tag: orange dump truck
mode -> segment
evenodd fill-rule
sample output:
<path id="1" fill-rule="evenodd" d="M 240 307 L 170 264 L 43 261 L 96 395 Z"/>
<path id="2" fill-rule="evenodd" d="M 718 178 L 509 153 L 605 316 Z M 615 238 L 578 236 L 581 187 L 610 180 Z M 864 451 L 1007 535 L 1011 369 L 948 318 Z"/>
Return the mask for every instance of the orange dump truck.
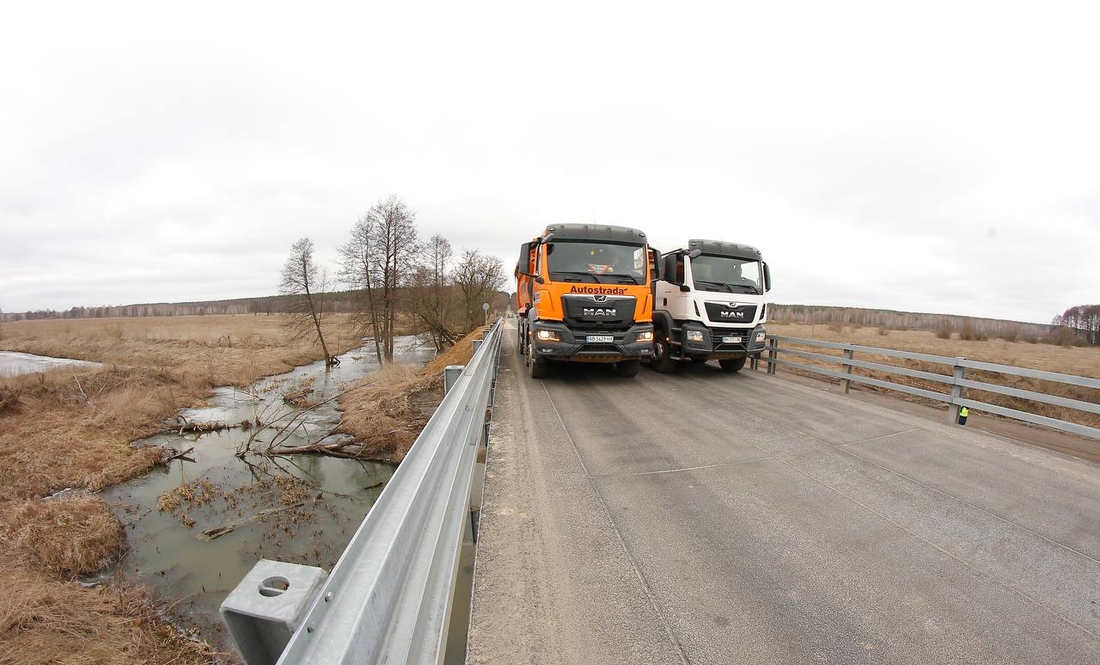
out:
<path id="1" fill-rule="evenodd" d="M 632 228 L 590 224 L 559 224 L 548 226 L 542 236 L 522 245 L 516 270 L 519 346 L 532 378 L 544 376 L 550 362 L 590 362 L 613 363 L 621 376 L 635 376 L 642 359 L 649 359 L 653 354 L 652 295 L 651 285 L 656 278 L 657 252 L 649 247 L 644 233 Z"/>

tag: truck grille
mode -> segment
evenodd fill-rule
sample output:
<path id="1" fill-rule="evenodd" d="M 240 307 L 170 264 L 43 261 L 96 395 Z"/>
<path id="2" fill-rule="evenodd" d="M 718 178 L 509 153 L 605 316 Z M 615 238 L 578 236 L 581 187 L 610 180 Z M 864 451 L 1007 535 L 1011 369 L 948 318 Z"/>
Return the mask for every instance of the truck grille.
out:
<path id="1" fill-rule="evenodd" d="M 562 304 L 565 322 L 572 327 L 601 330 L 622 329 L 629 328 L 633 323 L 637 298 L 630 296 L 562 295 Z"/>
<path id="2" fill-rule="evenodd" d="M 710 321 L 716 323 L 739 323 L 750 324 L 755 320 L 757 309 L 757 305 L 751 304 L 744 304 L 740 305 L 727 303 L 715 302 L 706 302 L 705 305 L 707 315 Z"/>

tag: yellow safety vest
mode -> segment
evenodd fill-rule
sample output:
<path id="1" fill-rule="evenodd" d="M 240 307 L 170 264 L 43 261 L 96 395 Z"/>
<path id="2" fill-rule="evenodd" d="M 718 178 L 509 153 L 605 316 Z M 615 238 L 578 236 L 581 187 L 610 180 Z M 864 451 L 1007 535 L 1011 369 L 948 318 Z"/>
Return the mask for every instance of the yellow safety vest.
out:
<path id="1" fill-rule="evenodd" d="M 966 407 L 962 407 L 959 412 L 960 417 L 968 417 L 969 413 L 969 409 Z"/>

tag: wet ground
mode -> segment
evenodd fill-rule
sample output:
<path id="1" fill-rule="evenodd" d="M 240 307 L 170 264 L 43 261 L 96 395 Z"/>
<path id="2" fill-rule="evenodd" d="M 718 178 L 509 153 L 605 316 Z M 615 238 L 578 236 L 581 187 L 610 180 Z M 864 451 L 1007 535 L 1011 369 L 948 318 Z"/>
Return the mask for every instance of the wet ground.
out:
<path id="1" fill-rule="evenodd" d="M 10 351 L 0 351 L 0 377 L 21 375 L 46 371 L 66 367 L 96 367 L 98 363 L 65 358 L 57 358 Z"/>
<path id="2" fill-rule="evenodd" d="M 126 527 L 131 551 L 111 573 L 154 588 L 160 595 L 177 601 L 173 609 L 182 626 L 199 629 L 202 637 L 225 648 L 230 642 L 216 613 L 221 602 L 260 557 L 330 568 L 394 471 L 390 465 L 314 455 L 271 456 L 262 452 L 274 442 L 283 447 L 306 445 L 328 437 L 339 420 L 335 397 L 378 365 L 366 347 L 341 356 L 342 365 L 328 370 L 319 362 L 258 382 L 247 389 L 219 388 L 206 407 L 181 411 L 180 426 L 234 426 L 210 433 L 176 433 L 158 435 L 134 444 L 166 446 L 187 455 L 149 474 L 101 493 Z M 414 339 L 399 340 L 399 361 L 421 363 L 433 357 L 430 349 L 413 347 Z"/>

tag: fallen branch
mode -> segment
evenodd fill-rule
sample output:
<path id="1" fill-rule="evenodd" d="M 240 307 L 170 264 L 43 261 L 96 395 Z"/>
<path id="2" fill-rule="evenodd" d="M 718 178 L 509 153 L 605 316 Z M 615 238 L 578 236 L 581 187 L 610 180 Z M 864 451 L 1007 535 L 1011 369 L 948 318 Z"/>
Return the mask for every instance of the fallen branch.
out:
<path id="1" fill-rule="evenodd" d="M 195 448 L 192 446 L 181 452 L 177 452 L 171 449 L 167 449 L 172 453 L 163 459 L 163 463 L 167 464 L 169 462 L 178 459 L 190 462 L 195 462 L 196 460 L 188 456 Z"/>
<path id="2" fill-rule="evenodd" d="M 259 520 L 267 516 L 281 512 L 292 508 L 296 508 L 315 503 L 321 496 L 317 497 L 287 505 L 264 510 L 257 512 L 250 516 L 237 519 L 223 525 L 202 531 L 196 534 L 196 538 L 201 541 L 208 542 L 214 540 L 235 530 L 240 527 Z"/>

